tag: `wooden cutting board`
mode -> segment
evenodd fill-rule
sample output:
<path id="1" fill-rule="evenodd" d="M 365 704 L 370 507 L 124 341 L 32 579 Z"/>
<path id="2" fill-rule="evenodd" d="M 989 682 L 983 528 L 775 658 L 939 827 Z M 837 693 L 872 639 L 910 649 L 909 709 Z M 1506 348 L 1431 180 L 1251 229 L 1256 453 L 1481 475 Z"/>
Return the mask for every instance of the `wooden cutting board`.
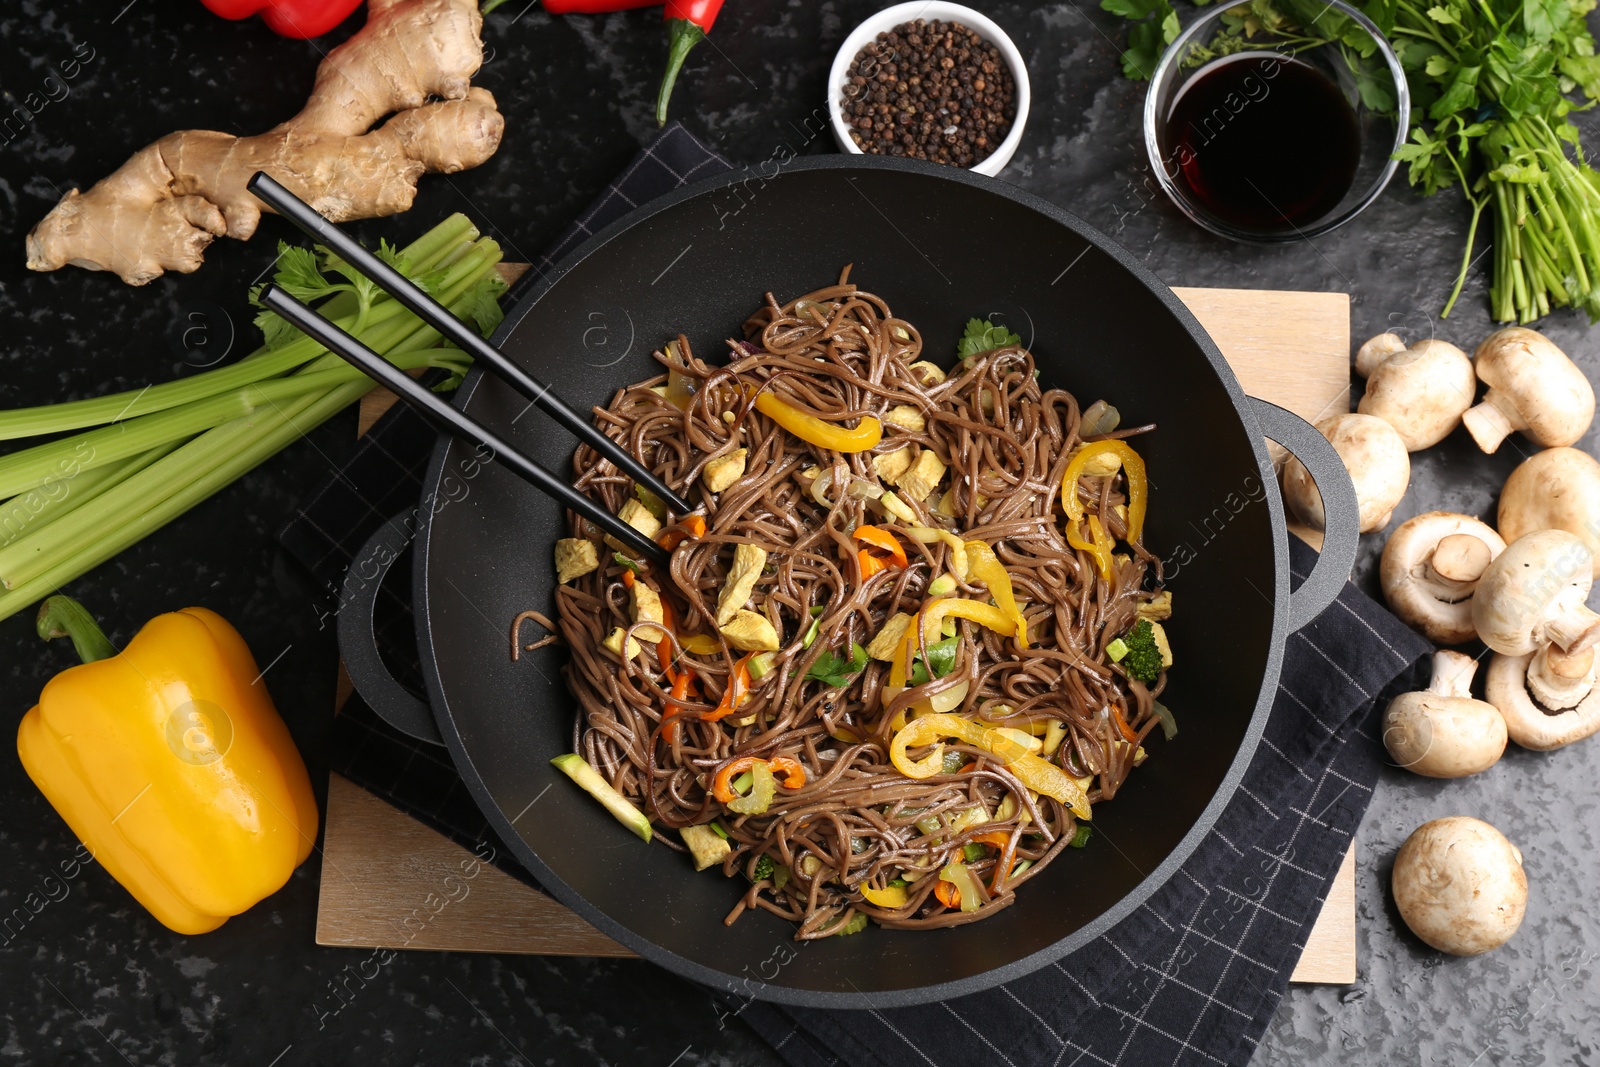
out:
<path id="1" fill-rule="evenodd" d="M 476 863 L 470 852 L 335 773 L 330 776 L 316 940 L 320 945 L 559 955 L 622 956 L 633 955 L 554 900 L 488 864 Z M 1350 381 L 1349 300 L 1345 294 L 1252 290 L 1174 289 L 1215 340 L 1249 394 L 1277 403 L 1314 422 L 1332 412 L 1348 410 Z M 1356 981 L 1355 848 L 1353 844 L 1337 875 L 1292 978 L 1293 982 L 1347 984 Z M 363 433 L 395 398 L 377 390 L 362 402 L 360 428 Z M 340 706 L 350 690 L 341 670 L 336 701 Z M 526 267 L 507 264 L 506 273 L 513 277 Z"/>

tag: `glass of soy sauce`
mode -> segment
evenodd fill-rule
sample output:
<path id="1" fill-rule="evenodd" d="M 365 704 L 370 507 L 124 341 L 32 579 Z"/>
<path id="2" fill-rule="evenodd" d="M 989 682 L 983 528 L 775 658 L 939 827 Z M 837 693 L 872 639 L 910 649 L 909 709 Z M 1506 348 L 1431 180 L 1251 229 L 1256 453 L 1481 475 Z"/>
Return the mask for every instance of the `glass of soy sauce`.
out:
<path id="1" fill-rule="evenodd" d="M 1378 197 L 1398 167 L 1392 153 L 1403 144 L 1409 125 L 1409 94 L 1400 62 L 1376 25 L 1342 0 L 1326 0 L 1314 24 L 1297 28 L 1293 38 L 1251 35 L 1248 6 L 1217 4 L 1180 34 L 1163 56 L 1153 76 L 1144 110 L 1144 137 L 1151 165 L 1161 186 L 1184 213 L 1206 229 L 1232 240 L 1267 243 L 1292 241 L 1323 234 L 1347 222 Z"/>

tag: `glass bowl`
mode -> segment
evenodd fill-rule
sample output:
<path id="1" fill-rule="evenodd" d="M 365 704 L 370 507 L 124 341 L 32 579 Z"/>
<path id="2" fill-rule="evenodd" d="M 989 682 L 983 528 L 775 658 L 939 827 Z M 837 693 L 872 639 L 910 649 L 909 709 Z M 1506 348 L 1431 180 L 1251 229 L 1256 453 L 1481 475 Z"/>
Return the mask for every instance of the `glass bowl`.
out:
<path id="1" fill-rule="evenodd" d="M 1410 99 L 1404 71 L 1388 41 L 1368 18 L 1342 0 L 1326 0 L 1311 31 L 1339 40 L 1311 46 L 1261 35 L 1245 38 L 1250 47 L 1226 58 L 1234 61 L 1249 56 L 1271 56 L 1281 63 L 1303 63 L 1328 76 L 1355 112 L 1359 155 L 1349 187 L 1338 200 L 1310 217 L 1292 218 L 1277 211 L 1277 221 L 1248 221 L 1213 208 L 1197 196 L 1184 173 L 1214 143 L 1212 137 L 1176 143 L 1167 122 L 1198 74 L 1223 61 L 1211 47 L 1222 30 L 1239 26 L 1241 17 L 1251 14 L 1248 5 L 1221 3 L 1186 28 L 1160 58 L 1146 98 L 1143 120 L 1144 138 L 1150 164 L 1162 188 L 1185 215 L 1207 230 L 1234 241 L 1278 244 L 1324 234 L 1351 220 L 1378 197 L 1398 168 L 1393 153 L 1405 142 L 1410 116 Z M 1214 109 L 1207 117 L 1217 116 L 1217 131 L 1258 97 L 1233 95 L 1225 99 L 1241 106 Z M 1260 160 L 1248 159 L 1248 166 L 1270 166 L 1274 161 L 1263 141 Z M 1393 107 L 1378 106 L 1386 93 Z M 1264 69 L 1273 69 L 1273 60 L 1262 59 Z"/>

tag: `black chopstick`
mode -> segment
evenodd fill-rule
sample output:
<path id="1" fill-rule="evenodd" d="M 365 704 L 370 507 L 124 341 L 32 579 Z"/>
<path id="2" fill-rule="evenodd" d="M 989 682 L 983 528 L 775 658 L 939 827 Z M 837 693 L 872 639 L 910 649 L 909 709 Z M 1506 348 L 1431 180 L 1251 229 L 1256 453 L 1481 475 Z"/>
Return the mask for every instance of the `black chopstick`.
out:
<path id="1" fill-rule="evenodd" d="M 410 280 L 348 236 L 302 200 L 264 172 L 257 171 L 247 184 L 249 191 L 313 239 L 321 242 L 354 268 L 516 390 L 634 480 L 645 486 L 681 517 L 695 509 L 616 442 L 593 426 L 588 417 L 572 408 L 544 384 L 519 367 L 468 325 Z"/>
<path id="2" fill-rule="evenodd" d="M 445 401 L 331 321 L 271 283 L 260 294 L 260 303 L 403 399 L 438 428 L 462 440 L 489 450 L 497 461 L 569 509 L 576 512 L 652 560 L 665 566 L 671 557 L 664 548 L 526 456 L 503 439 Z"/>

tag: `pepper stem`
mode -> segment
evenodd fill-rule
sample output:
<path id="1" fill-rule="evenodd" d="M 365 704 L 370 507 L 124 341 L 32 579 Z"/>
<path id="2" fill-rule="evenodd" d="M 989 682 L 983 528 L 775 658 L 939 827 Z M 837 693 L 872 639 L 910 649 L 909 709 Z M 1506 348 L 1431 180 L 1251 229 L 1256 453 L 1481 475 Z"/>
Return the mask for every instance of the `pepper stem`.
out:
<path id="1" fill-rule="evenodd" d="M 667 119 L 669 102 L 679 73 L 689 53 L 707 34 L 690 19 L 674 18 L 668 19 L 669 53 L 667 65 L 658 93 L 656 116 L 659 126 L 665 126 Z"/>
<path id="2" fill-rule="evenodd" d="M 64 595 L 53 595 L 41 604 L 37 617 L 36 628 L 41 639 L 48 640 L 63 637 L 70 637 L 79 656 L 86 663 L 113 657 L 119 653 L 106 637 L 94 618 L 78 601 Z"/>

